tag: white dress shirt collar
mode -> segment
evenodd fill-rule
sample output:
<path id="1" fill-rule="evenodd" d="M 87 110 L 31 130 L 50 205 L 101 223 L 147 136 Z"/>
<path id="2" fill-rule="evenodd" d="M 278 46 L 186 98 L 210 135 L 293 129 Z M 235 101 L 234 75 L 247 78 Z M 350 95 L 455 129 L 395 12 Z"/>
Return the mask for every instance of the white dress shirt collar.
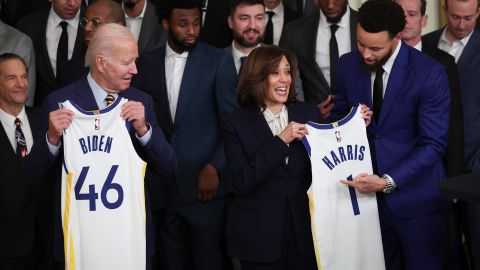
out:
<path id="1" fill-rule="evenodd" d="M 391 74 L 392 68 L 396 59 L 398 55 L 403 42 L 401 41 L 399 41 L 393 53 L 385 63 L 383 66 L 385 73 L 390 74 Z"/>
<path id="2" fill-rule="evenodd" d="M 242 52 L 236 48 L 236 44 L 234 40 L 232 43 L 232 54 L 237 73 L 238 73 L 240 68 L 241 64 L 240 58 L 242 57 L 246 57 L 249 55 Z M 261 46 L 261 44 L 259 44 L 255 47 L 257 48 Z"/>
<path id="3" fill-rule="evenodd" d="M 102 109 L 106 107 L 105 98 L 109 93 L 103 89 L 92 77 L 90 71 L 87 77 L 87 81 L 91 89 L 97 105 L 99 109 Z M 116 98 L 118 98 L 118 93 L 110 93 L 112 95 Z"/>
<path id="4" fill-rule="evenodd" d="M 340 27 L 349 30 L 350 26 L 350 9 L 347 5 L 347 9 L 345 13 L 341 18 L 339 22 L 335 23 Z M 328 22 L 326 16 L 322 13 L 324 12 L 320 11 L 321 13 L 319 24 L 319 27 L 322 28 L 328 28 L 334 23 Z"/>

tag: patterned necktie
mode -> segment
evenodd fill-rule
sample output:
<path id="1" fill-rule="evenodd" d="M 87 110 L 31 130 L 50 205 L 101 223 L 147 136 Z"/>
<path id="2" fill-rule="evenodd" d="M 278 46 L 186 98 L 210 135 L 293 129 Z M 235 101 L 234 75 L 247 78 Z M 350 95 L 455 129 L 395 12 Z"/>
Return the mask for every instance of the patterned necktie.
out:
<path id="1" fill-rule="evenodd" d="M 384 71 L 382 67 L 380 67 L 380 68 L 376 73 L 374 81 L 373 90 L 373 112 L 374 118 L 377 124 L 378 124 L 380 112 L 381 112 L 381 108 L 383 100 L 383 75 Z"/>
<path id="2" fill-rule="evenodd" d="M 16 118 L 14 122 L 16 126 L 15 134 L 16 144 L 16 155 L 20 158 L 22 158 L 26 156 L 27 154 L 27 149 L 25 137 L 23 132 L 21 128 L 21 124 L 22 124 L 21 120 L 18 118 Z"/>
<path id="3" fill-rule="evenodd" d="M 108 107 L 114 103 L 115 99 L 115 97 L 113 95 L 109 94 L 105 97 L 106 108 L 107 107 Z"/>

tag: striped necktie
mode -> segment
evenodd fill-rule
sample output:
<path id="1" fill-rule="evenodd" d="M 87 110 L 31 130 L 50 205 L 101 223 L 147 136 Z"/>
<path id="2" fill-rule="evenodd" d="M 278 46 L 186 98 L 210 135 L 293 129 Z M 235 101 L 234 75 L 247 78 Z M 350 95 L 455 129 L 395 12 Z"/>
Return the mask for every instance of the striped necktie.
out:
<path id="1" fill-rule="evenodd" d="M 105 97 L 106 108 L 107 107 L 108 107 L 114 103 L 115 99 L 115 97 L 113 95 L 109 94 Z"/>

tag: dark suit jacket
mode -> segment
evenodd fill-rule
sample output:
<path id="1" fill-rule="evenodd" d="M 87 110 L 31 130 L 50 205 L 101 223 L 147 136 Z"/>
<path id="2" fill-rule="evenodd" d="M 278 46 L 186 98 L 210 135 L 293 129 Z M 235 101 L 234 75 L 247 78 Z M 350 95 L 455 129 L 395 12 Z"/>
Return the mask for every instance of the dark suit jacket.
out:
<path id="1" fill-rule="evenodd" d="M 232 33 L 228 25 L 229 7 L 229 1 L 221 0 L 209 0 L 204 23 L 200 35 L 200 40 L 212 46 L 219 48 L 224 48 L 232 44 L 233 37 Z"/>
<path id="2" fill-rule="evenodd" d="M 464 168 L 464 141 L 463 112 L 461 102 L 461 98 L 459 86 L 459 78 L 454 58 L 447 53 L 437 48 L 422 44 L 422 52 L 423 52 L 434 59 L 445 67 L 447 73 L 450 89 L 451 102 L 450 103 L 450 118 L 447 148 L 444 159 L 445 167 L 448 177 L 451 177 L 463 174 Z"/>
<path id="3" fill-rule="evenodd" d="M 2 125 L 0 123 L 0 163 L 2 175 L 0 183 L 0 261 L 6 258 L 12 258 L 26 256 L 31 252 L 34 243 L 35 219 L 33 199 L 31 195 L 31 191 L 23 176 L 21 164 L 13 149 Z M 34 131 L 39 121 L 39 109 L 25 107 L 32 131 Z"/>
<path id="4" fill-rule="evenodd" d="M 158 61 L 163 68 L 157 71 L 157 76 L 162 76 L 163 83 L 155 91 L 149 93 L 154 99 L 156 113 L 159 119 L 159 123 L 172 146 L 178 161 L 178 167 L 168 184 L 170 189 L 177 187 L 183 200 L 189 202 L 196 202 L 198 173 L 208 163 L 212 164 L 222 173 L 225 162 L 223 146 L 218 131 L 218 124 L 221 115 L 231 111 L 236 107 L 235 94 L 237 79 L 232 57 L 222 50 L 214 48 L 203 43 L 198 43 L 196 47 L 189 52 L 180 89 L 176 112 L 174 121 L 172 121 L 164 76 L 166 45 L 151 52 L 150 55 Z M 217 196 L 224 194 L 228 189 L 228 182 L 221 178 Z"/>
<path id="5" fill-rule="evenodd" d="M 94 110 L 98 109 L 94 97 L 86 79 L 86 78 L 66 87 L 54 92 L 47 97 L 42 108 L 42 117 L 39 128 L 35 136 L 36 142 L 26 160 L 26 165 L 27 178 L 33 185 L 43 181 L 55 181 L 55 216 L 53 230 L 53 253 L 56 260 L 63 261 L 63 240 L 60 213 L 60 205 L 61 169 L 63 157 L 63 148 L 60 149 L 59 155 L 55 158 L 50 152 L 46 140 L 46 134 L 48 127 L 48 113 L 58 108 L 58 103 L 67 100 L 71 100 L 85 110 Z M 152 131 L 152 136 L 149 142 L 145 146 L 141 146 L 135 137 L 133 128 L 131 132 L 132 141 L 136 151 L 141 158 L 148 163 L 148 167 L 159 174 L 169 174 L 175 169 L 175 158 L 172 150 L 170 146 L 166 141 L 162 131 L 159 127 L 153 109 L 153 102 L 150 96 L 134 88 L 128 88 L 118 94 L 127 99 L 141 102 L 145 107 L 145 119 L 150 124 Z M 146 199 L 147 213 L 147 255 L 151 256 L 153 252 L 153 238 L 150 220 L 150 208 L 149 201 Z"/>
<path id="6" fill-rule="evenodd" d="M 449 201 L 441 195 L 437 186 L 437 182 L 446 178 L 442 158 L 446 149 L 448 135 L 450 94 L 447 77 L 445 70 L 440 64 L 410 46 L 402 44 L 398 55 L 395 60 L 386 89 L 378 124 L 374 120 L 367 129 L 372 155 L 376 161 L 377 175 L 389 174 L 398 185 L 398 189 L 390 194 L 385 194 L 385 201 L 395 217 L 402 218 L 410 218 L 422 216 L 442 210 Z M 359 52 L 355 51 L 344 55 L 339 60 L 337 77 L 338 87 L 336 95 L 335 107 L 332 113 L 337 118 L 344 116 L 350 107 L 362 103 L 372 108 L 371 75 L 362 65 L 362 58 Z"/>
<path id="7" fill-rule="evenodd" d="M 465 171 L 480 171 L 480 111 L 478 102 L 480 99 L 480 91 L 478 91 L 478 85 L 480 85 L 480 60 L 480 30 L 475 28 L 457 63 L 460 86 L 464 125 L 465 161 Z M 433 47 L 437 47 L 443 30 L 441 29 L 425 35 L 422 39 L 422 42 Z"/>
<path id="8" fill-rule="evenodd" d="M 324 15 L 319 9 L 316 13 L 303 17 L 286 25 L 283 31 L 280 42 L 280 46 L 290 49 L 298 57 L 299 68 L 305 99 L 306 102 L 318 103 L 324 100 L 327 96 L 333 92 L 317 64 L 315 59 L 316 53 L 316 47 L 318 27 L 320 20 L 320 16 Z M 350 8 L 350 22 L 351 46 L 352 50 L 357 47 L 356 42 L 357 12 Z"/>
<path id="9" fill-rule="evenodd" d="M 257 107 L 240 108 L 225 118 L 221 126 L 225 142 L 225 149 L 227 164 L 227 171 L 232 180 L 232 187 L 236 194 L 230 202 L 227 224 L 227 249 L 230 256 L 244 260 L 266 263 L 272 262 L 280 257 L 285 240 L 284 230 L 286 215 L 291 214 L 299 250 L 301 256 L 313 256 L 313 244 L 308 206 L 307 191 L 311 182 L 311 167 L 308 155 L 301 141 L 294 141 L 287 146 L 278 136 L 273 136 L 271 131 L 263 115 Z M 319 110 L 314 106 L 304 103 L 296 103 L 288 106 L 288 120 L 303 123 L 310 121 L 320 122 Z M 284 161 L 289 156 L 288 165 Z"/>
<path id="10" fill-rule="evenodd" d="M 294 10 L 288 6 L 284 5 L 284 25 L 285 25 L 292 21 L 300 18 L 301 16 Z"/>
<path id="11" fill-rule="evenodd" d="M 167 33 L 163 29 L 160 24 L 159 18 L 156 14 L 155 7 L 150 1 L 147 1 L 146 9 L 142 21 L 138 43 L 138 47 L 139 53 L 146 53 L 152 50 L 164 45 L 167 39 Z"/>
<path id="12" fill-rule="evenodd" d="M 17 28 L 26 34 L 32 39 L 35 48 L 36 70 L 36 79 L 37 83 L 36 88 L 34 106 L 40 106 L 47 95 L 48 95 L 59 88 L 55 75 L 53 71 L 48 53 L 46 41 L 46 30 L 50 9 L 44 9 L 31 14 L 19 20 Z M 71 59 L 83 58 L 85 55 L 86 47 L 84 43 L 84 30 L 78 25 L 76 40 L 73 53 Z M 83 5 L 79 16 L 83 16 L 84 9 Z M 63 70 L 59 69 L 60 73 Z"/>
<path id="13" fill-rule="evenodd" d="M 304 4 L 303 11 L 304 12 L 299 12 L 298 9 L 297 4 L 297 0 L 283 0 L 284 5 L 289 7 L 295 11 L 303 16 L 308 15 L 315 13 L 318 9 L 318 8 L 314 2 L 316 2 L 313 0 L 306 0 Z"/>

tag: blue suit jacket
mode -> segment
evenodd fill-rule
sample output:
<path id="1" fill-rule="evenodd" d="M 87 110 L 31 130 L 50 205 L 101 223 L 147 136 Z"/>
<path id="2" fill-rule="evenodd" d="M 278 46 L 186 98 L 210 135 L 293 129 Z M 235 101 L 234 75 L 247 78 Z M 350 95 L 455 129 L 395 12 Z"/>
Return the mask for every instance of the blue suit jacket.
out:
<path id="1" fill-rule="evenodd" d="M 398 186 L 398 190 L 390 194 L 385 195 L 386 202 L 395 216 L 402 218 L 421 216 L 441 210 L 445 205 L 447 201 L 440 193 L 436 183 L 446 177 L 442 157 L 446 149 L 449 120 L 450 91 L 445 70 L 440 64 L 413 48 L 402 44 L 398 55 L 394 63 L 388 82 L 378 123 L 372 122 L 368 129 L 368 133 L 372 154 L 376 162 L 378 175 L 388 174 L 392 177 Z M 340 57 L 337 76 L 338 87 L 335 99 L 334 116 L 344 116 L 350 107 L 362 103 L 372 107 L 371 73 L 362 67 L 362 58 L 357 50 Z"/>
<path id="2" fill-rule="evenodd" d="M 479 88 L 480 82 L 480 29 L 474 28 L 473 33 L 463 51 L 457 63 L 457 65 L 463 113 L 464 125 L 465 151 L 466 171 L 480 171 L 480 104 L 479 106 L 480 94 Z M 422 37 L 422 41 L 430 46 L 437 47 L 443 31 L 443 28 L 434 32 L 428 34 Z"/>
<path id="3" fill-rule="evenodd" d="M 55 158 L 50 152 L 46 140 L 46 133 L 48 129 L 48 114 L 52 111 L 58 109 L 58 103 L 67 100 L 73 101 L 84 110 L 97 110 L 98 108 L 91 89 L 85 77 L 78 81 L 49 95 L 45 100 L 42 107 L 42 116 L 39 128 L 35 134 L 35 142 L 25 162 L 27 174 L 27 180 L 35 185 L 43 181 L 55 181 L 55 188 L 53 234 L 53 253 L 57 261 L 63 261 L 63 241 L 60 210 L 61 164 L 63 160 L 63 148 L 60 149 L 59 155 Z M 141 146 L 135 136 L 133 127 L 130 132 L 133 144 L 136 151 L 142 159 L 148 163 L 147 168 L 161 174 L 167 174 L 172 172 L 175 167 L 175 158 L 172 150 L 170 146 L 166 141 L 162 131 L 159 127 L 153 109 L 153 102 L 150 96 L 134 88 L 127 88 L 118 95 L 131 100 L 142 102 L 145 107 L 145 119 L 150 124 L 152 131 L 152 136 L 149 142 L 145 146 Z M 147 256 L 153 255 L 153 239 L 150 218 L 150 212 L 149 200 L 146 200 L 147 210 Z"/>
<path id="4" fill-rule="evenodd" d="M 301 256 L 314 256 L 307 193 L 306 193 L 311 183 L 311 165 L 307 152 L 301 141 L 294 141 L 287 146 L 278 136 L 273 136 L 271 131 L 263 115 L 257 107 L 248 107 L 236 110 L 222 121 L 222 132 L 225 142 L 225 150 L 227 161 L 227 171 L 232 180 L 233 189 L 236 194 L 230 202 L 227 224 L 227 248 L 230 256 L 244 260 L 259 262 L 272 262 L 280 257 L 285 240 L 285 234 L 284 230 L 286 217 L 290 212 L 298 246 Z M 319 122 L 321 117 L 317 106 L 299 102 L 288 106 L 288 113 L 289 121 L 294 121 L 298 123 L 305 123 L 309 121 Z M 285 162 L 285 156 L 289 157 L 288 166 Z"/>
<path id="5" fill-rule="evenodd" d="M 229 190 L 228 180 L 222 176 L 225 160 L 223 147 L 218 130 L 218 126 L 221 115 L 231 111 L 236 107 L 235 94 L 237 79 L 232 57 L 223 51 L 199 42 L 196 47 L 189 52 L 181 84 L 175 117 L 173 122 L 170 111 L 166 85 L 162 84 L 154 91 L 149 93 L 153 98 L 160 125 L 173 148 L 177 158 L 178 166 L 169 185 L 177 185 L 183 201 L 196 202 L 198 172 L 209 162 L 220 171 L 220 184 L 217 191 L 217 196 L 222 195 Z M 163 77 L 163 82 L 165 82 L 165 62 L 166 46 L 162 46 L 149 54 L 159 61 L 161 67 L 156 74 Z"/>

